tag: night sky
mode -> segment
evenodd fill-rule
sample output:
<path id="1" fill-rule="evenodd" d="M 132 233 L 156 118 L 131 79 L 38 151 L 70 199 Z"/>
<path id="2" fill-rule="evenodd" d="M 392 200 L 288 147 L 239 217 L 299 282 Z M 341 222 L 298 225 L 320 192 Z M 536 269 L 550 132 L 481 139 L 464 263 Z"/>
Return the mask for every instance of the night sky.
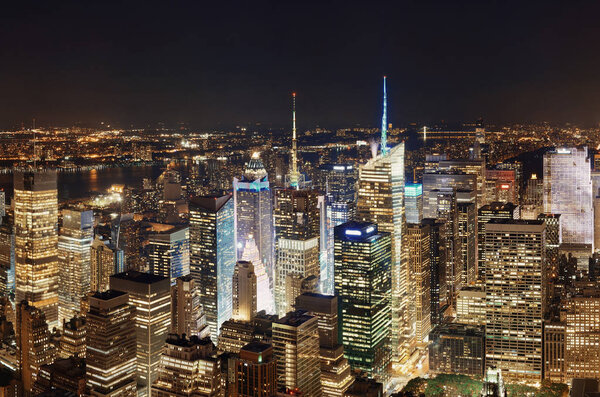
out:
<path id="1" fill-rule="evenodd" d="M 380 117 L 381 76 L 388 75 L 390 121 L 398 126 L 413 122 L 430 124 L 439 120 L 468 121 L 481 117 L 493 122 L 543 121 L 599 124 L 600 116 L 600 2 L 463 2 L 279 2 L 104 2 L 68 1 L 33 4 L 22 2 L 5 3 L 0 11 L 0 128 L 30 125 L 34 116 L 40 125 L 97 125 L 100 121 L 140 126 L 161 121 L 173 126 L 182 120 L 194 128 L 217 128 L 260 122 L 264 125 L 283 126 L 289 124 L 290 92 L 298 92 L 298 119 L 300 128 L 349 126 L 355 124 L 376 126 Z"/>

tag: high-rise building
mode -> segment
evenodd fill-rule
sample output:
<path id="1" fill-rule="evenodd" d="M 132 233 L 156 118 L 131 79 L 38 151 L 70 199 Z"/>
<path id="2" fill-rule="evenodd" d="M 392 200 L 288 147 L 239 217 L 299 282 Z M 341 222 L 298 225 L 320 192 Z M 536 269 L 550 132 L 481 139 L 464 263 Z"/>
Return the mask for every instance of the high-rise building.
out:
<path id="1" fill-rule="evenodd" d="M 200 396 L 205 397 L 217 397 L 221 395 L 221 375 L 220 362 L 216 356 L 215 347 L 210 338 L 200 339 L 194 335 L 189 339 L 184 336 L 170 335 L 166 342 L 165 350 L 161 357 L 158 377 L 152 386 L 151 397 L 169 397 L 173 396 L 190 397 Z"/>
<path id="2" fill-rule="evenodd" d="M 305 293 L 297 297 L 296 304 L 296 309 L 306 311 L 310 314 L 318 318 L 319 340 L 320 346 L 321 380 L 322 389 L 324 397 L 341 397 L 353 382 L 353 377 L 350 371 L 350 365 L 344 355 L 343 345 L 339 343 L 338 332 L 338 297 L 313 293 Z"/>
<path id="3" fill-rule="evenodd" d="M 420 223 L 423 218 L 423 185 L 418 183 L 406 183 L 404 188 L 405 192 L 405 196 L 406 218 L 407 223 L 417 224 Z"/>
<path id="4" fill-rule="evenodd" d="M 324 194 L 324 200 L 325 210 L 321 218 L 324 227 L 321 233 L 321 247 L 325 257 L 322 261 L 321 280 L 321 289 L 323 293 L 332 294 L 334 287 L 333 273 L 334 261 L 334 227 L 349 221 L 354 218 L 356 209 L 356 194 L 357 168 L 352 164 L 324 164 L 319 167 L 317 180 L 318 186 Z"/>
<path id="5" fill-rule="evenodd" d="M 481 207 L 478 211 L 477 221 L 478 261 L 477 272 L 480 280 L 485 280 L 485 238 L 486 224 L 493 219 L 519 219 L 518 212 L 518 206 L 512 203 L 508 203 L 494 202 Z"/>
<path id="6" fill-rule="evenodd" d="M 110 289 L 127 293 L 129 297 L 129 304 L 135 307 L 135 325 L 137 344 L 137 381 L 139 393 L 144 396 L 150 396 L 150 389 L 158 374 L 158 368 L 165 341 L 170 330 L 171 308 L 170 282 L 168 278 L 135 271 L 130 271 L 110 276 Z"/>
<path id="7" fill-rule="evenodd" d="M 555 287 L 559 277 L 559 249 L 562 243 L 561 214 L 539 214 L 536 219 L 543 220 L 546 225 L 546 258 L 548 275 L 547 292 L 547 298 L 550 299 L 555 295 Z"/>
<path id="8" fill-rule="evenodd" d="M 412 342 L 411 333 L 413 329 L 413 324 L 409 324 L 408 293 L 412 288 L 408 272 L 406 253 L 402 241 L 405 232 L 404 209 L 404 143 L 401 143 L 379 155 L 360 167 L 358 185 L 357 220 L 364 222 L 370 222 L 377 225 L 380 231 L 390 233 L 390 239 L 392 246 L 391 281 L 391 308 L 392 312 L 391 337 L 392 354 L 396 362 L 403 363 L 407 361 L 410 353 L 410 346 Z"/>
<path id="9" fill-rule="evenodd" d="M 500 201 L 501 202 L 505 202 L 518 203 L 518 198 L 519 187 L 517 184 L 515 176 L 515 170 L 511 169 L 486 169 L 486 181 L 485 202 L 488 203 Z"/>
<path id="10" fill-rule="evenodd" d="M 593 200 L 590 161 L 588 157 L 588 149 L 584 148 L 559 148 L 544 155 L 544 176 L 543 180 L 544 192 L 544 212 L 561 214 L 562 232 L 563 243 L 589 244 L 593 245 L 594 239 L 593 208 Z"/>
<path id="11" fill-rule="evenodd" d="M 456 323 L 474 325 L 484 325 L 486 320 L 486 294 L 483 288 L 479 287 L 465 287 L 458 293 L 456 309 Z"/>
<path id="12" fill-rule="evenodd" d="M 232 392 L 232 397 L 268 397 L 275 396 L 277 387 L 276 372 L 276 365 L 272 345 L 259 342 L 251 342 L 243 347 L 240 351 L 239 358 L 235 358 L 234 370 L 234 386 Z"/>
<path id="13" fill-rule="evenodd" d="M 475 176 L 476 185 L 474 189 L 469 190 L 476 190 L 477 202 L 477 208 L 481 207 L 485 202 L 485 196 L 486 174 L 485 159 L 474 159 L 472 160 L 439 160 L 438 167 L 439 171 L 451 173 L 462 173 Z"/>
<path id="14" fill-rule="evenodd" d="M 303 311 L 294 311 L 273 323 L 272 343 L 276 362 L 278 389 L 298 389 L 304 397 L 322 397 L 320 361 L 319 363 L 319 343 L 318 318 L 310 315 Z"/>
<path id="15" fill-rule="evenodd" d="M 58 359 L 51 364 L 42 365 L 36 382 L 34 385 L 34 390 L 36 394 L 44 394 L 58 389 L 65 394 L 76 396 L 82 396 L 86 395 L 85 360 L 77 357 L 69 357 L 71 358 Z"/>
<path id="16" fill-rule="evenodd" d="M 211 339 L 216 342 L 221 324 L 232 317 L 232 280 L 236 259 L 235 234 L 235 209 L 231 194 L 223 196 L 210 196 L 196 197 L 190 200 L 189 206 L 190 212 L 190 261 L 191 275 L 195 279 L 200 291 L 201 302 L 211 334 Z"/>
<path id="17" fill-rule="evenodd" d="M 245 321 L 229 320 L 222 324 L 218 339 L 218 345 L 217 345 L 219 352 L 223 352 L 235 354 L 238 354 L 242 347 L 256 339 L 255 336 L 255 327 L 253 323 Z"/>
<path id="18" fill-rule="evenodd" d="M 274 276 L 275 303 L 277 312 L 281 317 L 291 310 L 297 296 L 292 296 L 292 301 L 287 300 L 286 287 L 289 277 L 307 278 L 312 277 L 320 278 L 320 218 L 319 197 L 317 192 L 313 190 L 304 190 L 284 189 L 276 191 L 275 202 L 276 258 L 277 257 Z"/>
<path id="19" fill-rule="evenodd" d="M 16 354 L 18 371 L 21 377 L 23 388 L 26 393 L 32 393 L 33 386 L 37 379 L 40 367 L 51 362 L 52 356 L 50 340 L 50 335 L 44 311 L 31 305 L 25 299 L 16 306 Z"/>
<path id="20" fill-rule="evenodd" d="M 474 191 L 457 191 L 458 232 L 463 266 L 461 277 L 461 286 L 467 286 L 476 282 L 477 276 L 477 212 Z"/>
<path id="21" fill-rule="evenodd" d="M 569 383 L 573 378 L 600 378 L 600 294 L 597 284 L 589 288 L 581 289 L 566 299 L 564 304 L 565 318 L 565 361 L 566 379 Z"/>
<path id="22" fill-rule="evenodd" d="M 97 236 L 96 237 L 91 244 L 91 258 L 90 262 L 91 266 L 90 275 L 90 290 L 93 292 L 102 292 L 109 289 L 110 276 L 111 276 L 119 272 L 119 263 L 121 263 L 122 257 L 122 251 L 111 246 Z"/>
<path id="23" fill-rule="evenodd" d="M 430 229 L 428 224 L 409 224 L 407 228 L 406 241 L 409 254 L 409 274 L 412 279 L 413 290 L 409 291 L 410 296 L 409 307 L 414 317 L 411 322 L 415 324 L 415 336 L 417 344 L 422 344 L 427 342 L 429 333 L 431 330 L 431 289 L 430 285 L 431 281 L 430 254 Z"/>
<path id="24" fill-rule="evenodd" d="M 479 377 L 483 375 L 485 367 L 485 356 L 484 325 L 478 326 L 449 323 L 438 325 L 430 334 L 429 355 L 429 368 L 432 373 L 449 373 L 466 375 Z"/>
<path id="25" fill-rule="evenodd" d="M 241 260 L 251 262 L 254 267 L 254 272 L 256 276 L 257 292 L 257 311 L 264 311 L 270 314 L 275 313 L 275 307 L 270 280 L 267 269 L 261 260 L 257 246 L 253 237 L 251 236 L 246 242 L 242 253 Z"/>
<path id="26" fill-rule="evenodd" d="M 246 321 L 250 321 L 256 316 L 257 310 L 257 280 L 252 262 L 238 261 L 235 267 L 232 284 L 232 296 L 233 300 L 232 307 L 232 318 L 236 320 Z"/>
<path id="27" fill-rule="evenodd" d="M 544 316 L 547 272 L 545 266 L 545 226 L 544 221 L 495 219 L 486 224 L 485 241 L 485 256 L 486 276 L 485 281 L 487 305 L 486 310 L 486 366 L 495 366 L 502 370 L 507 378 L 524 381 L 539 382 L 542 378 L 542 323 Z"/>
<path id="28" fill-rule="evenodd" d="M 86 361 L 86 370 L 87 386 L 91 396 L 102 397 L 136 397 L 136 344 L 135 311 L 134 306 L 128 304 L 128 297 L 127 293 L 111 290 L 103 292 L 97 292 L 89 297 L 89 311 L 86 318 L 88 326 Z"/>
<path id="29" fill-rule="evenodd" d="M 391 238 L 390 233 L 379 231 L 376 224 L 362 222 L 350 222 L 336 227 L 335 252 L 335 294 L 339 297 L 341 334 L 345 355 L 354 369 L 359 369 L 378 379 L 386 379 L 391 363 L 390 329 L 391 317 L 391 269 L 392 255 Z"/>
<path id="30" fill-rule="evenodd" d="M 444 201 L 439 198 L 440 195 L 447 194 L 461 190 L 468 190 L 477 192 L 476 188 L 477 184 L 477 180 L 475 175 L 464 173 L 460 173 L 456 171 L 451 172 L 445 172 L 439 171 L 435 173 L 425 173 L 423 176 L 423 182 L 422 186 L 423 192 L 423 218 L 444 218 L 443 213 L 447 212 L 448 208 L 444 205 Z"/>
<path id="31" fill-rule="evenodd" d="M 87 323 L 85 317 L 73 317 L 68 321 L 64 320 L 62 330 L 62 334 L 60 340 L 60 345 L 59 356 L 66 358 L 73 356 L 81 358 L 85 358 L 86 354 Z"/>
<path id="32" fill-rule="evenodd" d="M 5 296 L 14 291 L 15 289 L 15 243 L 14 224 L 12 217 L 7 214 L 4 218 L 0 218 L 0 294 Z"/>
<path id="33" fill-rule="evenodd" d="M 430 256 L 430 301 L 431 307 L 430 314 L 432 327 L 442 322 L 443 316 L 443 312 L 449 303 L 447 297 L 446 272 L 446 234 L 445 229 L 448 224 L 429 218 L 422 221 L 422 225 L 428 225 L 430 234 L 429 238 L 430 246 L 429 250 Z"/>
<path id="34" fill-rule="evenodd" d="M 273 197 L 266 171 L 258 153 L 254 153 L 251 159 L 246 165 L 244 175 L 239 179 L 234 179 L 233 183 L 234 201 L 236 210 L 237 232 L 238 247 L 241 246 L 238 252 L 238 258 L 241 254 L 241 250 L 250 238 L 254 239 L 258 249 L 261 261 L 271 273 L 273 266 Z"/>
<path id="35" fill-rule="evenodd" d="M 189 227 L 178 227 L 165 232 L 153 234 L 149 236 L 149 240 L 148 249 L 150 261 L 150 272 L 156 275 L 162 276 L 170 279 L 171 285 L 175 285 L 177 277 L 185 276 L 190 273 L 190 252 L 189 231 Z"/>
<path id="36" fill-rule="evenodd" d="M 556 383 L 566 383 L 565 354 L 566 324 L 559 317 L 545 321 L 544 328 L 544 378 Z"/>
<path id="37" fill-rule="evenodd" d="M 177 278 L 175 285 L 171 287 L 171 333 L 178 334 L 185 334 L 190 337 L 197 336 L 201 339 L 209 335 L 210 331 L 206 323 L 206 319 L 200 301 L 200 292 L 198 289 L 196 281 L 189 275 Z"/>
<path id="38" fill-rule="evenodd" d="M 544 191 L 543 180 L 536 175 L 538 174 L 532 174 L 525 187 L 525 192 L 522 203 L 521 214 L 522 219 L 536 219 L 538 215 L 544 211 Z"/>
<path id="39" fill-rule="evenodd" d="M 77 316 L 80 311 L 81 298 L 87 295 L 90 289 L 91 249 L 93 237 L 93 211 L 64 210 L 62 228 L 58 240 L 58 255 L 60 267 L 59 278 L 59 323 Z"/>
<path id="40" fill-rule="evenodd" d="M 58 292 L 59 276 L 58 253 L 58 201 L 56 171 L 15 171 L 14 176 L 14 215 L 15 237 L 15 264 L 16 302 L 26 300 L 32 305 L 42 310 L 51 329 L 58 326 Z"/>

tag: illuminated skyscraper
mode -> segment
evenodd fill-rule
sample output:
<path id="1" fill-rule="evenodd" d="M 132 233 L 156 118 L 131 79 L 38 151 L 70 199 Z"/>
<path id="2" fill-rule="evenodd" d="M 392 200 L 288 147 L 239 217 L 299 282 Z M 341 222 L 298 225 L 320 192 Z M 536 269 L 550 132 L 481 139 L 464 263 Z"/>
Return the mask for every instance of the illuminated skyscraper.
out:
<path id="1" fill-rule="evenodd" d="M 427 342 L 429 332 L 431 331 L 431 295 L 430 242 L 430 229 L 428 224 L 409 224 L 407 228 L 406 242 L 409 253 L 409 274 L 412 279 L 411 283 L 415 288 L 409 292 L 411 297 L 409 301 L 409 307 L 411 310 L 412 321 L 415 325 L 415 335 L 417 343 L 422 344 Z"/>
<path id="2" fill-rule="evenodd" d="M 152 386 L 151 397 L 169 397 L 173 396 L 186 397 L 217 397 L 221 395 L 221 373 L 220 362 L 216 355 L 215 347 L 209 338 L 201 339 L 195 336 L 188 339 L 183 335 L 170 335 L 166 342 L 166 347 L 161 359 L 158 377 Z"/>
<path id="3" fill-rule="evenodd" d="M 322 250 L 325 254 L 325 258 L 322 258 L 321 281 L 321 288 L 324 293 L 332 294 L 334 286 L 333 274 L 334 260 L 334 227 L 347 222 L 354 218 L 356 206 L 356 192 L 357 168 L 352 164 L 324 164 L 319 167 L 319 183 L 321 190 L 324 194 L 325 206 L 325 213 L 321 220 L 324 221 L 324 227 L 321 233 Z"/>
<path id="4" fill-rule="evenodd" d="M 15 282 L 14 278 L 15 274 L 15 240 L 13 220 L 11 216 L 5 216 L 4 218 L 0 218 L 0 294 L 5 296 L 14 291 L 15 287 Z"/>
<path id="5" fill-rule="evenodd" d="M 233 183 L 234 201 L 236 210 L 238 253 L 239 257 L 246 241 L 252 237 L 257 245 L 262 263 L 269 269 L 269 274 L 272 270 L 274 250 L 273 239 L 273 198 L 266 170 L 257 153 L 253 153 L 252 158 L 246 166 L 245 172 L 241 179 L 234 179 Z"/>
<path id="6" fill-rule="evenodd" d="M 58 203 L 56 171 L 15 171 L 14 176 L 14 199 L 15 239 L 15 260 L 16 302 L 26 300 L 33 306 L 43 310 L 50 329 L 58 326 L 58 287 L 59 277 L 58 254 Z"/>
<path id="7" fill-rule="evenodd" d="M 91 396 L 98 397 L 133 397 L 137 396 L 136 387 L 136 341 L 135 310 L 134 306 L 128 304 L 128 295 L 122 292 L 111 290 L 103 292 L 97 292 L 89 297 L 90 309 L 86 318 L 89 328 L 87 336 L 86 371 L 87 385 Z"/>
<path id="8" fill-rule="evenodd" d="M 493 220 L 486 224 L 485 240 L 486 292 L 486 367 L 495 366 L 503 371 L 506 377 L 515 380 L 534 382 L 540 382 L 542 378 L 542 323 L 545 312 L 546 280 L 547 276 L 545 258 L 545 226 L 543 221 Z"/>
<path id="9" fill-rule="evenodd" d="M 478 238 L 478 266 L 477 268 L 478 278 L 483 281 L 485 280 L 485 240 L 486 224 L 494 219 L 518 219 L 518 206 L 512 203 L 493 202 L 479 208 L 477 219 L 478 226 L 477 230 Z"/>
<path id="10" fill-rule="evenodd" d="M 160 357 L 164 349 L 164 345 L 171 326 L 171 306 L 170 279 L 159 276 L 133 271 L 116 274 L 110 277 L 110 286 L 112 290 L 128 293 L 129 297 L 129 304 L 135 307 L 135 326 L 137 342 L 137 376 L 138 392 L 143 396 L 150 396 L 150 388 L 157 377 Z"/>
<path id="11" fill-rule="evenodd" d="M 170 279 L 171 285 L 174 285 L 178 277 L 185 276 L 190 273 L 190 256 L 189 227 L 180 227 L 161 233 L 150 235 L 148 247 L 150 260 L 150 272 L 156 275 L 162 276 Z"/>
<path id="12" fill-rule="evenodd" d="M 318 318 L 303 311 L 293 311 L 273 323 L 272 343 L 276 362 L 278 388 L 298 389 L 304 397 L 322 397 L 320 361 L 319 363 L 319 343 Z"/>
<path id="13" fill-rule="evenodd" d="M 561 214 L 563 243 L 594 244 L 593 203 L 591 171 L 587 148 L 559 148 L 554 151 L 546 153 L 544 157 L 544 176 L 543 180 L 544 190 L 544 212 Z"/>
<path id="14" fill-rule="evenodd" d="M 242 261 L 238 261 L 235 267 L 232 283 L 233 302 L 232 307 L 232 318 L 235 320 L 250 321 L 256 316 L 257 310 L 257 278 L 254 272 L 254 268 L 252 262 Z"/>
<path id="15" fill-rule="evenodd" d="M 321 377 L 321 381 L 324 397 L 341 397 L 349 387 L 353 381 L 348 361 L 344 356 L 344 352 L 343 345 L 339 343 L 338 336 L 338 297 L 334 296 L 311 293 L 306 293 L 299 296 L 296 301 L 296 309 L 305 311 L 314 316 L 318 317 L 318 323 L 320 347 Z"/>
<path id="16" fill-rule="evenodd" d="M 446 234 L 445 229 L 447 225 L 443 222 L 439 222 L 434 219 L 423 219 L 422 224 L 429 226 L 429 239 L 430 245 L 429 249 L 430 259 L 430 275 L 431 279 L 430 283 L 431 323 L 433 327 L 443 321 L 443 312 L 449 303 L 447 297 L 446 272 Z"/>
<path id="17" fill-rule="evenodd" d="M 93 211 L 64 210 L 62 227 L 58 242 L 58 254 L 60 267 L 59 280 L 59 322 L 62 326 L 64 320 L 69 320 L 79 314 L 81 298 L 87 295 L 90 289 L 91 249 L 93 238 Z"/>
<path id="18" fill-rule="evenodd" d="M 85 317 L 74 317 L 67 321 L 65 320 L 62 327 L 62 334 L 60 340 L 60 348 L 59 355 L 63 358 L 67 358 L 74 356 L 85 359 L 86 353 L 87 321 Z"/>
<path id="19" fill-rule="evenodd" d="M 117 249 L 111 248 L 107 243 L 96 236 L 91 245 L 91 253 L 90 290 L 93 292 L 102 292 L 109 289 L 110 276 L 119 272 L 119 263 L 122 263 L 122 251 Z"/>
<path id="20" fill-rule="evenodd" d="M 420 223 L 423 218 L 423 185 L 416 183 L 405 183 L 405 196 L 406 218 L 407 223 L 411 223 L 416 224 Z"/>
<path id="21" fill-rule="evenodd" d="M 391 332 L 391 345 L 393 349 L 393 357 L 396 362 L 403 363 L 408 359 L 413 338 L 411 333 L 414 328 L 409 322 L 408 299 L 408 291 L 415 287 L 409 284 L 408 264 L 402 242 L 405 231 L 404 210 L 404 143 L 400 143 L 383 154 L 378 155 L 360 168 L 358 185 L 357 220 L 376 224 L 381 232 L 389 232 L 392 246 L 391 281 L 391 311 L 392 315 Z"/>
<path id="22" fill-rule="evenodd" d="M 254 267 L 254 272 L 256 276 L 257 292 L 257 311 L 261 311 L 263 310 L 268 314 L 275 313 L 275 307 L 272 290 L 270 284 L 270 280 L 266 270 L 267 270 L 265 266 L 260 259 L 260 255 L 253 236 L 250 236 L 246 242 L 242 253 L 241 260 L 251 262 Z"/>
<path id="23" fill-rule="evenodd" d="M 235 234 L 235 210 L 233 197 L 229 194 L 224 196 L 210 196 L 196 197 L 190 200 L 190 260 L 191 274 L 198 284 L 202 304 L 213 342 L 217 343 L 219 330 L 222 323 L 230 319 L 232 314 L 232 280 L 236 259 Z"/>
<path id="24" fill-rule="evenodd" d="M 259 342 L 253 342 L 246 345 L 240 350 L 239 357 L 234 360 L 234 384 L 231 392 L 233 397 L 268 397 L 276 395 L 277 384 L 276 377 L 276 363 L 273 354 L 273 349 L 271 345 Z"/>
<path id="25" fill-rule="evenodd" d="M 338 226 L 335 230 L 335 294 L 339 297 L 341 336 L 345 354 L 353 369 L 359 369 L 368 373 L 370 377 L 384 380 L 388 377 L 392 355 L 390 343 L 391 329 L 391 272 L 392 254 L 391 237 L 389 233 L 378 231 L 377 225 L 365 222 L 351 222 Z"/>
<path id="26" fill-rule="evenodd" d="M 29 305 L 27 301 L 23 301 L 16 306 L 16 345 L 17 349 L 16 354 L 18 370 L 26 393 L 31 393 L 34 384 L 37 379 L 39 370 L 42 365 L 51 363 L 52 356 L 51 352 L 50 335 L 44 312 L 36 307 Z"/>
<path id="27" fill-rule="evenodd" d="M 477 278 L 477 214 L 474 191 L 468 191 L 464 192 L 458 191 L 457 196 L 458 228 L 459 241 L 461 245 L 462 265 L 463 267 L 461 276 L 462 278 L 461 285 L 466 286 L 473 284 Z M 462 199 L 462 197 L 467 197 L 470 199 Z"/>
<path id="28" fill-rule="evenodd" d="M 177 278 L 175 285 L 171 287 L 171 333 L 180 334 L 185 334 L 191 337 L 196 336 L 202 338 L 210 336 L 210 331 L 206 324 L 206 317 L 204 314 L 203 309 L 200 303 L 200 292 L 194 279 L 190 275 Z"/>
<path id="29" fill-rule="evenodd" d="M 309 190 L 282 189 L 277 191 L 275 205 L 276 252 L 277 258 L 274 277 L 276 310 L 278 315 L 283 316 L 290 310 L 295 301 L 295 295 L 292 301 L 288 301 L 286 297 L 286 284 L 289 284 L 288 277 L 295 277 L 305 278 L 314 277 L 318 278 L 320 274 L 319 246 L 320 241 L 320 218 L 319 197 L 317 191 Z"/>

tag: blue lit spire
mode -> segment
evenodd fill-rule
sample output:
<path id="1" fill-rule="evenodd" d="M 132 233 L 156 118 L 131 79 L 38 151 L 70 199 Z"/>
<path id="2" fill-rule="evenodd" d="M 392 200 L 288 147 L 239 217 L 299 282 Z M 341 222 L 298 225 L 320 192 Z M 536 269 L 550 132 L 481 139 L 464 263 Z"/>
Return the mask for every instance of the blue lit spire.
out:
<path id="1" fill-rule="evenodd" d="M 381 139 L 381 155 L 385 155 L 389 152 L 389 148 L 387 146 L 387 103 L 386 80 L 386 75 L 383 78 L 383 112 L 382 116 Z"/>

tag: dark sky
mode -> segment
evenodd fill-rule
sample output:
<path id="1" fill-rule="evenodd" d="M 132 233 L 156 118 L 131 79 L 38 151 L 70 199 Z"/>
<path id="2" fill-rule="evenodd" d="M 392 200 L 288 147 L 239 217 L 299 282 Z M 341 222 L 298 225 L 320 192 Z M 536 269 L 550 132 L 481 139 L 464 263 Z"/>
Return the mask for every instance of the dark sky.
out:
<path id="1" fill-rule="evenodd" d="M 257 122 L 287 126 L 291 91 L 298 91 L 298 115 L 300 128 L 379 124 L 381 77 L 388 74 L 390 121 L 395 124 L 414 122 L 431 123 L 440 119 L 469 121 L 480 117 L 497 122 L 528 121 L 566 121 L 589 124 L 600 122 L 600 2 L 506 2 L 502 1 L 378 2 L 305 2 L 299 1 L 241 2 L 102 2 L 72 1 L 31 3 L 14 1 L 0 10 L 0 127 L 14 127 L 35 117 L 41 125 L 109 122 L 127 124 L 187 121 L 192 127 L 207 128 Z"/>

